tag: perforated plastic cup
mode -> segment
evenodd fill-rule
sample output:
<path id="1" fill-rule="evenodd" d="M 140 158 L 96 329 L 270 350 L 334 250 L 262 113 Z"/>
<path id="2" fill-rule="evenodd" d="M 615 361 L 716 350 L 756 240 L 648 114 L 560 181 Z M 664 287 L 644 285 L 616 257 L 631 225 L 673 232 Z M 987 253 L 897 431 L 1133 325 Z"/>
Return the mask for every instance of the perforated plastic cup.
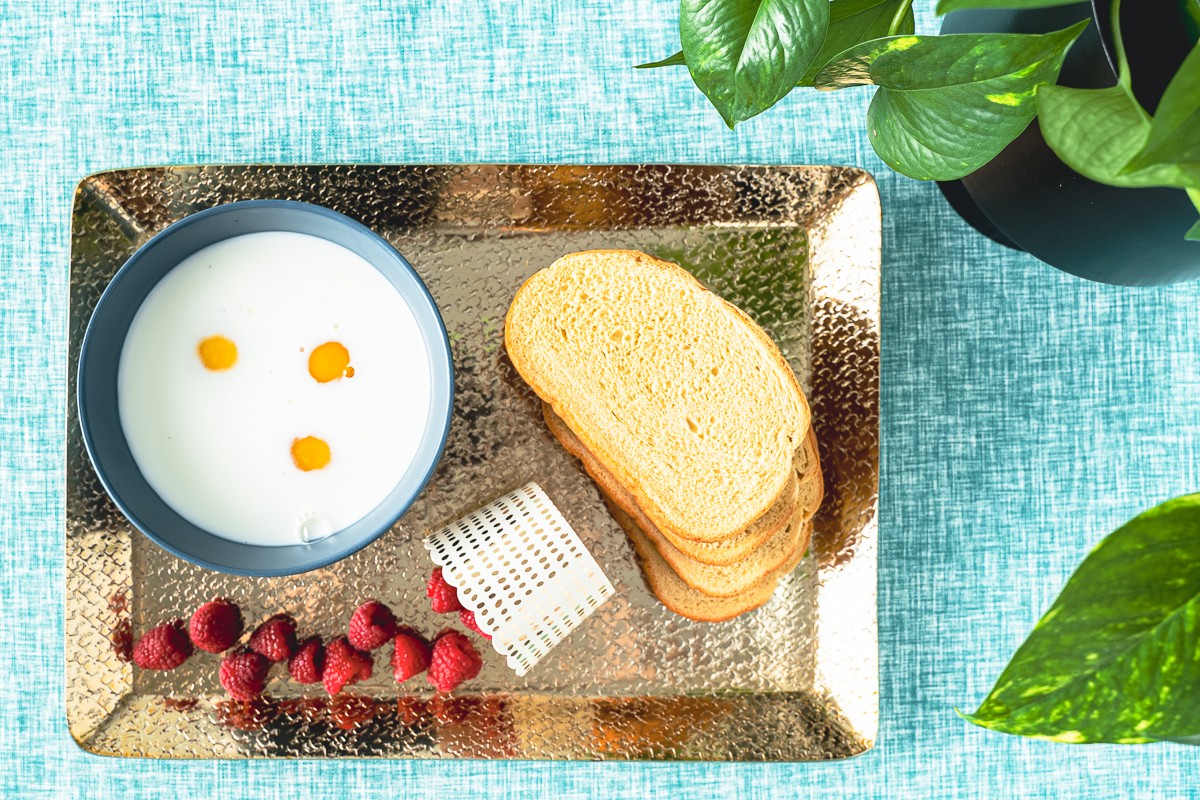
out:
<path id="1" fill-rule="evenodd" d="M 448 583 L 456 588 L 462 605 L 474 612 L 477 625 L 492 637 L 492 644 L 518 676 L 523 676 L 614 593 L 614 588 L 586 547 L 540 487 L 531 482 L 429 535 L 423 542 Z"/>

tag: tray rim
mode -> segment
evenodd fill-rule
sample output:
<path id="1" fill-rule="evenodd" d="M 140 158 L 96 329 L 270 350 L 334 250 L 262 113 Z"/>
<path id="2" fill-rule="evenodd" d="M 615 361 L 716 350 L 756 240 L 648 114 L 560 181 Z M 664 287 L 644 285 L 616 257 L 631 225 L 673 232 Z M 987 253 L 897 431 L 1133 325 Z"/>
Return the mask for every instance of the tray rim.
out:
<path id="1" fill-rule="evenodd" d="M 874 286 L 875 342 L 881 355 L 883 346 L 882 311 L 882 200 L 875 176 L 865 168 L 852 165 L 803 163 L 679 161 L 661 162 L 615 160 L 581 163 L 577 161 L 397 162 L 353 162 L 331 161 L 300 162 L 266 161 L 183 163 L 106 168 L 88 173 L 77 181 L 70 206 L 66 317 L 70 324 L 76 213 L 90 182 L 108 175 L 159 170 L 210 169 L 274 169 L 335 167 L 354 168 L 444 168 L 448 169 L 526 167 L 626 168 L 655 167 L 687 169 L 706 168 L 722 170 L 835 170 L 855 178 L 855 191 L 869 191 L 875 206 L 869 218 L 857 217 L 857 222 L 871 222 L 870 234 L 875 245 L 869 268 L 876 281 Z M 875 461 L 875 490 L 871 526 L 872 618 L 870 629 L 874 639 L 872 681 L 873 714 L 872 726 L 861 750 L 832 758 L 809 760 L 766 759 L 743 757 L 722 758 L 677 756 L 669 757 L 619 755 L 606 757 L 571 755 L 559 757 L 540 757 L 517 754 L 501 757 L 430 754 L 413 756 L 395 755 L 275 755 L 250 752 L 227 755 L 133 754 L 90 747 L 90 739 L 78 737 L 71 726 L 70 687 L 64 684 L 64 710 L 70 739 L 86 754 L 116 759 L 129 758 L 172 761 L 319 760 L 476 761 L 580 762 L 587 761 L 738 763 L 772 764 L 782 763 L 842 762 L 865 755 L 879 745 L 880 723 L 879 689 L 880 685 L 878 598 L 878 545 L 880 540 L 881 460 Z M 67 594 L 68 568 L 64 563 L 63 641 L 64 671 L 69 670 L 68 629 L 70 610 Z M 875 442 L 882 451 L 882 370 L 876 373 L 876 388 L 880 391 L 875 419 Z M 665 698 L 689 696 L 682 694 L 578 697 L 584 700 Z M 71 357 L 71 333 L 69 329 L 64 341 L 69 377 L 77 368 L 76 360 Z M 69 443 L 72 394 L 70 390 L 63 411 L 64 432 Z M 70 477 L 70 449 L 63 447 L 63 473 Z M 778 697 L 804 693 L 794 692 L 756 692 L 752 695 Z M 69 519 L 64 515 L 64 547 L 69 536 Z M 516 692 L 494 692 L 487 696 L 520 695 Z M 66 483 L 62 502 L 65 510 L 69 500 Z M 137 694 L 123 694 L 117 707 Z M 544 696 L 535 692 L 524 696 Z"/>

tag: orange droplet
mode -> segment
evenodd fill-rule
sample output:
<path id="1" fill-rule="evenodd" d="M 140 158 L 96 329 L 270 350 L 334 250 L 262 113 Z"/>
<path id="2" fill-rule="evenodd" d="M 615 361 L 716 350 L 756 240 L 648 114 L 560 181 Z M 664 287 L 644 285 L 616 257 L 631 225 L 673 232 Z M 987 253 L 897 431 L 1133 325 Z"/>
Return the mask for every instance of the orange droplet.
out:
<path id="1" fill-rule="evenodd" d="M 310 471 L 324 467 L 330 462 L 330 449 L 327 443 L 319 438 L 311 436 L 294 439 L 291 446 L 291 454 L 295 466 L 302 471 Z"/>
<path id="2" fill-rule="evenodd" d="M 207 369 L 216 371 L 229 369 L 234 365 L 237 359 L 237 348 L 234 342 L 221 335 L 214 335 L 203 340 L 198 346 L 197 351 L 202 362 Z"/>
<path id="3" fill-rule="evenodd" d="M 320 345 L 313 350 L 308 361 L 308 369 L 312 377 L 319 382 L 325 383 L 344 377 L 353 377 L 355 371 L 349 366 L 350 356 L 348 351 L 341 343 L 332 341 Z"/>

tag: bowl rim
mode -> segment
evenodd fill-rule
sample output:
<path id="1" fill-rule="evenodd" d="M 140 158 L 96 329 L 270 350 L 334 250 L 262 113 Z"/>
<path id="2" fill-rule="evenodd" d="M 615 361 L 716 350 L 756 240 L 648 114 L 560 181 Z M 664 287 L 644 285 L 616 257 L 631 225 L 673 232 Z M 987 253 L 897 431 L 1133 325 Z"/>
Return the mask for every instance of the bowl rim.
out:
<path id="1" fill-rule="evenodd" d="M 317 204 L 285 199 L 257 199 L 228 202 L 194 212 L 172 223 L 139 246 L 112 276 L 89 315 L 75 367 L 76 387 L 74 397 L 82 441 L 90 463 L 107 496 L 135 529 L 165 551 L 187 562 L 220 573 L 251 577 L 281 577 L 301 574 L 325 567 L 351 556 L 378 540 L 410 509 L 432 478 L 444 454 L 452 422 L 455 396 L 455 371 L 447 328 L 438 306 L 424 281 L 404 255 L 383 236 L 365 224 L 345 214 Z M 254 568 L 218 563 L 182 549 L 151 530 L 120 495 L 97 454 L 85 398 L 88 388 L 84 367 L 93 345 L 94 323 L 98 312 L 120 291 L 119 286 L 154 247 L 185 229 L 223 215 L 258 209 L 273 209 L 318 216 L 373 239 L 397 266 L 411 277 L 417 290 L 417 298 L 404 297 L 407 303 L 417 300 L 426 305 L 437 323 L 436 330 L 425 330 L 426 326 L 417 321 L 427 345 L 431 366 L 431 384 L 436 384 L 440 365 L 445 367 L 445 408 L 434 407 L 433 398 L 422 441 L 432 436 L 437 442 L 427 466 L 411 492 L 388 522 L 351 545 L 294 566 Z M 306 548 L 307 544 L 285 545 L 259 545 L 227 539 L 192 523 L 159 497 L 174 514 L 208 535 L 263 552 Z M 326 541 L 348 528 L 344 528 L 313 544 Z M 243 234 L 235 234 L 209 243 L 214 244 Z M 173 270 L 173 265 L 160 276 L 154 285 Z M 383 272 L 374 261 L 364 258 L 378 271 Z"/>

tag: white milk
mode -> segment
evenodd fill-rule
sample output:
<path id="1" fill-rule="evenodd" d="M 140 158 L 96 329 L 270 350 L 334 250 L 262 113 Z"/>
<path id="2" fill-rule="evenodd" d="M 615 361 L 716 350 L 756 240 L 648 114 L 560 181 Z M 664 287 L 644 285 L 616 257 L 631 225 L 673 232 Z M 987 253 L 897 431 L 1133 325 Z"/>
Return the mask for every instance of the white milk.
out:
<path id="1" fill-rule="evenodd" d="M 290 545 L 315 540 L 344 529 L 374 509 L 394 487 L 414 457 L 430 410 L 430 377 L 425 344 L 408 304 L 381 274 L 359 255 L 324 239 L 287 231 L 244 235 L 207 247 L 180 263 L 152 290 L 134 319 L 121 354 L 118 385 L 120 418 L 133 456 L 150 485 L 177 512 L 201 528 L 230 540 L 261 545 Z M 349 352 L 353 376 L 320 383 L 308 372 L 311 350 L 330 340 L 341 343 Z M 238 357 L 231 368 L 216 371 L 205 366 L 197 350 L 200 342 L 217 334 L 235 343 Z M 328 444 L 330 459 L 323 468 L 301 471 L 290 452 L 294 440 L 314 436 Z"/>

